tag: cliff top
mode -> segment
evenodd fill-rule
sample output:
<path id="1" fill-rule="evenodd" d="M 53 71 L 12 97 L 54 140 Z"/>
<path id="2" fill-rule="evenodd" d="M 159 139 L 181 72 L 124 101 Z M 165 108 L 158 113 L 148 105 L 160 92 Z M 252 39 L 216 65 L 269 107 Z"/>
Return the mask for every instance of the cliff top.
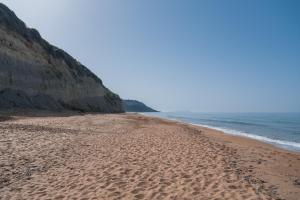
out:
<path id="1" fill-rule="evenodd" d="M 71 56 L 66 52 L 59 48 L 50 44 L 45 40 L 43 39 L 37 30 L 32 28 L 28 28 L 25 23 L 16 16 L 15 13 L 2 3 L 0 3 L 0 26 L 4 26 L 5 28 L 18 34 L 26 39 L 27 41 L 32 42 L 36 42 L 42 46 L 45 50 L 45 51 L 51 55 L 55 58 L 64 60 L 71 69 L 75 69 L 78 73 L 78 75 L 85 75 L 92 78 L 97 82 L 103 85 L 101 79 L 94 74 L 87 68 Z"/>

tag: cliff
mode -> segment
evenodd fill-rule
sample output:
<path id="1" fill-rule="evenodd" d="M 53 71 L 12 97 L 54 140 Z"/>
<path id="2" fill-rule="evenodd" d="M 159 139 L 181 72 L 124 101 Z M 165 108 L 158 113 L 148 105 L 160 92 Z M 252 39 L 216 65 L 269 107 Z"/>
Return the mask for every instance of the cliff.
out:
<path id="1" fill-rule="evenodd" d="M 128 112 L 159 112 L 147 106 L 143 103 L 135 100 L 122 100 L 123 102 L 123 106 L 125 111 Z"/>
<path id="2" fill-rule="evenodd" d="M 64 51 L 50 44 L 40 36 L 37 30 L 26 27 L 25 23 L 18 18 L 12 11 L 3 4 L 0 3 L 0 108 L 10 108 L 14 107 L 48 109 L 72 109 L 90 112 L 123 112 L 122 102 L 118 95 L 115 94 L 105 87 L 100 79 L 87 68 L 67 53 Z"/>

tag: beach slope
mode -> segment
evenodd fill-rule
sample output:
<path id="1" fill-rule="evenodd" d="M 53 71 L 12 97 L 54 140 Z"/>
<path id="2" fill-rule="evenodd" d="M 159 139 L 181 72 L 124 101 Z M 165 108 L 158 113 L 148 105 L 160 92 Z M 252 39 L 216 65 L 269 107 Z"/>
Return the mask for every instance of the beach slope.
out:
<path id="1" fill-rule="evenodd" d="M 278 149 L 270 145 L 244 138 L 229 136 L 210 129 L 133 114 L 86 114 L 86 115 L 11 117 L 2 117 L 0 121 L 0 199 L 293 199 L 297 199 L 300 194 L 300 155 L 298 154 Z"/>

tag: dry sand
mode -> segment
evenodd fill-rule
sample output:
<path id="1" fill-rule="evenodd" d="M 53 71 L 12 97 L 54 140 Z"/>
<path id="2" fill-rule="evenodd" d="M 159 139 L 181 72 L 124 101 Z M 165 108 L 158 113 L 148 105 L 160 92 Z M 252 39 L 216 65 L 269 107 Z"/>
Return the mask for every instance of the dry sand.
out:
<path id="1" fill-rule="evenodd" d="M 272 146 L 248 139 L 226 135 L 214 130 L 132 114 L 116 114 L 112 115 L 88 114 L 87 115 L 35 117 L 0 118 L 0 199 L 138 199 L 254 199 L 300 199 L 300 155 L 298 154 L 278 149 Z"/>

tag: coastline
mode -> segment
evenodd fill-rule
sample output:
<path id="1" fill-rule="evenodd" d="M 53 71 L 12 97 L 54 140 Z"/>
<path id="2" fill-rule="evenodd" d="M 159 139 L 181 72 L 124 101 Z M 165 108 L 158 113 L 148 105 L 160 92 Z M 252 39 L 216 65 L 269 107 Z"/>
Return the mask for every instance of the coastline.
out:
<path id="1" fill-rule="evenodd" d="M 170 121 L 186 123 L 192 125 L 215 130 L 215 131 L 219 131 L 225 134 L 235 136 L 247 138 L 259 141 L 268 144 L 270 144 L 278 148 L 297 153 L 300 153 L 300 143 L 279 139 L 273 139 L 269 137 L 264 136 L 252 133 L 245 132 L 234 129 L 224 128 L 219 127 L 215 126 L 198 123 L 191 122 L 185 121 L 179 119 L 166 117 L 165 116 L 149 115 L 146 113 L 136 113 L 138 114 L 142 114 L 143 116 L 156 117 L 163 119 L 170 120 Z"/>
<path id="2" fill-rule="evenodd" d="M 217 141 L 226 142 L 228 146 L 232 147 L 238 151 L 243 160 L 239 162 L 239 168 L 244 168 L 249 173 L 245 176 L 253 176 L 257 178 L 268 188 L 272 188 L 276 190 L 280 197 L 279 199 L 297 199 L 300 193 L 300 186 L 299 182 L 300 174 L 300 153 L 296 151 L 288 150 L 266 142 L 251 138 L 237 135 L 232 135 L 216 130 L 209 128 L 202 127 L 202 129 L 205 129 L 210 136 L 215 137 Z"/>
<path id="3" fill-rule="evenodd" d="M 277 145 L 253 138 L 241 135 L 230 134 L 212 127 L 180 121 L 176 119 L 168 119 L 155 116 L 151 116 L 142 114 L 142 116 L 155 118 L 191 127 L 201 131 L 205 130 L 204 132 L 207 136 L 212 137 L 217 141 L 223 143 L 238 150 L 242 157 L 248 157 L 248 160 L 244 160 L 244 163 L 239 162 L 240 167 L 249 171 L 248 177 L 254 176 L 256 178 L 261 179 L 260 181 L 267 187 L 272 188 L 278 191 L 279 189 L 280 196 L 289 197 L 284 199 L 296 199 L 300 194 L 300 152 L 284 148 Z M 289 191 L 289 188 L 285 184 L 289 182 L 293 184 L 297 183 L 297 193 L 293 190 Z M 296 167 L 292 167 L 291 163 L 296 164 Z M 252 165 L 257 161 L 257 165 Z M 263 160 L 267 157 L 268 160 Z M 273 156 L 267 155 L 268 153 Z M 264 163 L 261 161 L 267 161 Z M 294 194 L 290 196 L 289 194 Z M 273 184 L 266 184 L 271 183 Z"/>
<path id="4" fill-rule="evenodd" d="M 225 134 L 216 130 L 181 122 L 136 114 L 86 114 L 84 115 L 21 117 L 4 118 L 0 123 L 2 139 L 0 145 L 3 155 L 0 162 L 2 178 L 0 184 L 0 196 L 16 198 L 21 196 L 25 198 L 36 197 L 43 199 L 54 197 L 65 199 L 73 197 L 90 197 L 110 199 L 118 198 L 129 199 L 180 199 L 184 198 L 189 199 L 205 198 L 216 199 L 297 199 L 300 194 L 300 154 L 279 148 L 253 139 Z"/>
<path id="5" fill-rule="evenodd" d="M 215 137 L 223 136 L 227 137 L 225 136 L 236 138 L 234 137 L 242 139 L 249 140 L 252 142 L 256 142 L 261 145 L 276 149 L 278 151 L 283 151 L 283 152 L 295 154 L 300 156 L 300 152 L 296 151 L 297 150 L 292 150 L 284 148 L 281 147 L 276 144 L 271 143 L 267 142 L 257 139 L 246 136 L 241 135 L 233 134 L 228 133 L 222 130 L 217 128 L 218 127 L 213 127 L 205 125 L 198 124 L 192 123 L 184 122 L 174 119 L 168 119 L 155 116 L 145 115 L 141 113 L 130 113 L 128 114 L 133 114 L 140 115 L 146 117 L 153 118 L 169 122 L 174 123 L 190 126 L 197 129 L 202 129 L 207 130 L 214 133 L 217 133 L 218 136 Z"/>

